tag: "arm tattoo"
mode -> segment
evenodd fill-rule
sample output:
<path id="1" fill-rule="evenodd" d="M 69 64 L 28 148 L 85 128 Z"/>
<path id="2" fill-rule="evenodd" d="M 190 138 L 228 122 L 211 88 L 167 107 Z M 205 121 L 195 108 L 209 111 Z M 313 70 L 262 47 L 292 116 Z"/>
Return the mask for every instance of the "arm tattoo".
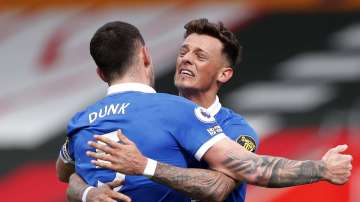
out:
<path id="1" fill-rule="evenodd" d="M 207 170 L 203 169 L 183 168 L 172 166 L 158 162 L 158 164 L 154 175 L 151 179 L 155 181 L 168 186 L 172 188 L 185 193 L 189 196 L 195 199 L 210 201 L 223 201 L 227 196 L 234 188 L 236 184 L 233 179 L 219 172 L 215 171 Z"/>
<path id="2" fill-rule="evenodd" d="M 223 161 L 223 165 L 240 177 L 252 184 L 268 187 L 286 187 L 304 184 L 309 184 L 321 180 L 324 173 L 324 164 L 320 161 L 296 161 L 283 158 L 266 156 L 245 155 L 241 156 L 232 151 L 227 154 L 227 159 Z"/>
<path id="3" fill-rule="evenodd" d="M 69 202 L 81 202 L 83 192 L 88 186 L 77 174 L 73 174 L 70 176 L 69 185 L 67 191 L 67 198 Z"/>

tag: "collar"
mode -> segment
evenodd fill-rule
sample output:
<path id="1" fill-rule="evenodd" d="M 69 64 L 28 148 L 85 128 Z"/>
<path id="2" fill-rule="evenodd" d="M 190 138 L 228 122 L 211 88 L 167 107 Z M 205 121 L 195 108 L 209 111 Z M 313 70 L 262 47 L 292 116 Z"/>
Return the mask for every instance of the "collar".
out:
<path id="1" fill-rule="evenodd" d="M 124 92 L 129 91 L 136 91 L 146 93 L 156 93 L 156 91 L 151 87 L 145 84 L 139 83 L 122 83 L 120 84 L 116 84 L 109 87 L 107 91 L 107 95 L 111 95 L 111 94 Z"/>
<path id="2" fill-rule="evenodd" d="M 215 116 L 220 110 L 222 106 L 220 102 L 219 103 L 219 99 L 217 95 L 216 98 L 212 105 L 211 106 L 207 108 L 207 110 L 210 114 L 211 116 Z"/>

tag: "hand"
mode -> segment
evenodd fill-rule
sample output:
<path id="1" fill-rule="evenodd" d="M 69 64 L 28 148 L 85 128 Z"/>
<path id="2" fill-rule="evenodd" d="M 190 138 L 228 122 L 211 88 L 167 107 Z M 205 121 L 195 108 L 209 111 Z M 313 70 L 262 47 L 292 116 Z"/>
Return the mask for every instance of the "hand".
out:
<path id="1" fill-rule="evenodd" d="M 90 162 L 95 165 L 104 168 L 110 169 L 124 174 L 131 175 L 142 175 L 147 163 L 147 158 L 142 155 L 135 144 L 131 141 L 119 130 L 117 133 L 117 135 L 121 143 L 116 142 L 109 139 L 103 136 L 94 136 L 96 140 L 105 143 L 106 145 L 90 141 L 89 140 L 89 145 L 95 148 L 101 152 L 94 152 L 88 151 L 87 154 L 90 157 L 97 159 Z"/>
<path id="2" fill-rule="evenodd" d="M 352 156 L 350 155 L 340 154 L 345 151 L 348 147 L 347 145 L 340 145 L 336 147 L 331 149 L 323 156 L 322 161 L 325 165 L 324 176 L 325 179 L 331 183 L 340 185 L 344 184 L 348 181 L 351 174 L 352 166 L 351 161 L 352 163 Z"/>
<path id="3" fill-rule="evenodd" d="M 123 184 L 123 180 L 117 180 L 110 183 L 108 183 L 96 188 L 92 188 L 88 193 L 86 200 L 88 202 L 114 202 L 118 201 L 131 202 L 131 199 L 127 196 L 121 193 L 112 190 L 115 188 Z"/>

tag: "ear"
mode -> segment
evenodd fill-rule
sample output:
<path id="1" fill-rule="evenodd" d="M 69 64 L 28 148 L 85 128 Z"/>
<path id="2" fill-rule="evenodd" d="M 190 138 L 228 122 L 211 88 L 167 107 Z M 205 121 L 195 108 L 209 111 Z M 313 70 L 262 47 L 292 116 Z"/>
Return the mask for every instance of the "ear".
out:
<path id="1" fill-rule="evenodd" d="M 144 65 L 147 67 L 151 65 L 152 63 L 150 55 L 149 50 L 147 47 L 143 47 L 141 48 L 143 57 Z"/>
<path id="2" fill-rule="evenodd" d="M 222 84 L 227 82 L 232 78 L 233 74 L 233 69 L 231 67 L 227 66 L 228 67 L 223 67 L 220 71 L 217 79 L 221 84 L 222 82 Z"/>
<path id="3" fill-rule="evenodd" d="M 105 76 L 102 70 L 98 67 L 97 67 L 96 71 L 98 75 L 103 81 L 108 83 L 108 81 Z"/>

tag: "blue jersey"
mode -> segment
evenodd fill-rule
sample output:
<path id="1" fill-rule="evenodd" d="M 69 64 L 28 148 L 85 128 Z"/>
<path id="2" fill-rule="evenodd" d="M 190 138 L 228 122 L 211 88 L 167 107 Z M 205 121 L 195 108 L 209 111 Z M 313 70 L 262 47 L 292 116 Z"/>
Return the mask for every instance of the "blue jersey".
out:
<path id="1" fill-rule="evenodd" d="M 141 152 L 148 157 L 166 163 L 180 167 L 188 167 L 187 156 L 191 156 L 197 159 L 201 159 L 202 155 L 214 144 L 219 140 L 225 137 L 214 118 L 201 108 L 189 101 L 183 98 L 166 94 L 154 93 L 147 93 L 135 91 L 124 91 L 123 84 L 111 87 L 108 89 L 116 89 L 113 93 L 82 111 L 76 114 L 69 123 L 68 128 L 68 136 L 70 140 L 69 151 L 70 155 L 75 161 L 75 167 L 76 171 L 89 185 L 96 186 L 121 178 L 125 178 L 125 182 L 119 191 L 131 197 L 134 202 L 150 201 L 149 202 L 163 201 L 170 202 L 182 202 L 190 200 L 187 196 L 165 186 L 152 181 L 145 177 L 141 176 L 126 176 L 107 169 L 97 168 L 89 162 L 92 160 L 85 153 L 90 150 L 94 151 L 95 149 L 88 146 L 87 142 L 93 139 L 93 134 L 104 134 L 121 129 L 126 134 L 129 139 L 135 142 Z"/>
<path id="2" fill-rule="evenodd" d="M 255 152 L 258 147 L 259 143 L 259 138 L 253 128 L 248 124 L 244 118 L 230 109 L 221 106 L 220 101 L 219 103 L 218 97 L 215 102 L 207 109 L 213 117 L 214 116 L 219 125 L 221 126 L 225 134 L 248 150 L 248 151 Z M 246 189 L 246 183 L 240 183 L 234 190 L 224 202 L 241 202 L 245 201 Z M 205 162 L 199 162 L 193 158 L 189 159 L 193 159 L 189 161 L 190 167 L 205 168 L 209 168 Z"/>

